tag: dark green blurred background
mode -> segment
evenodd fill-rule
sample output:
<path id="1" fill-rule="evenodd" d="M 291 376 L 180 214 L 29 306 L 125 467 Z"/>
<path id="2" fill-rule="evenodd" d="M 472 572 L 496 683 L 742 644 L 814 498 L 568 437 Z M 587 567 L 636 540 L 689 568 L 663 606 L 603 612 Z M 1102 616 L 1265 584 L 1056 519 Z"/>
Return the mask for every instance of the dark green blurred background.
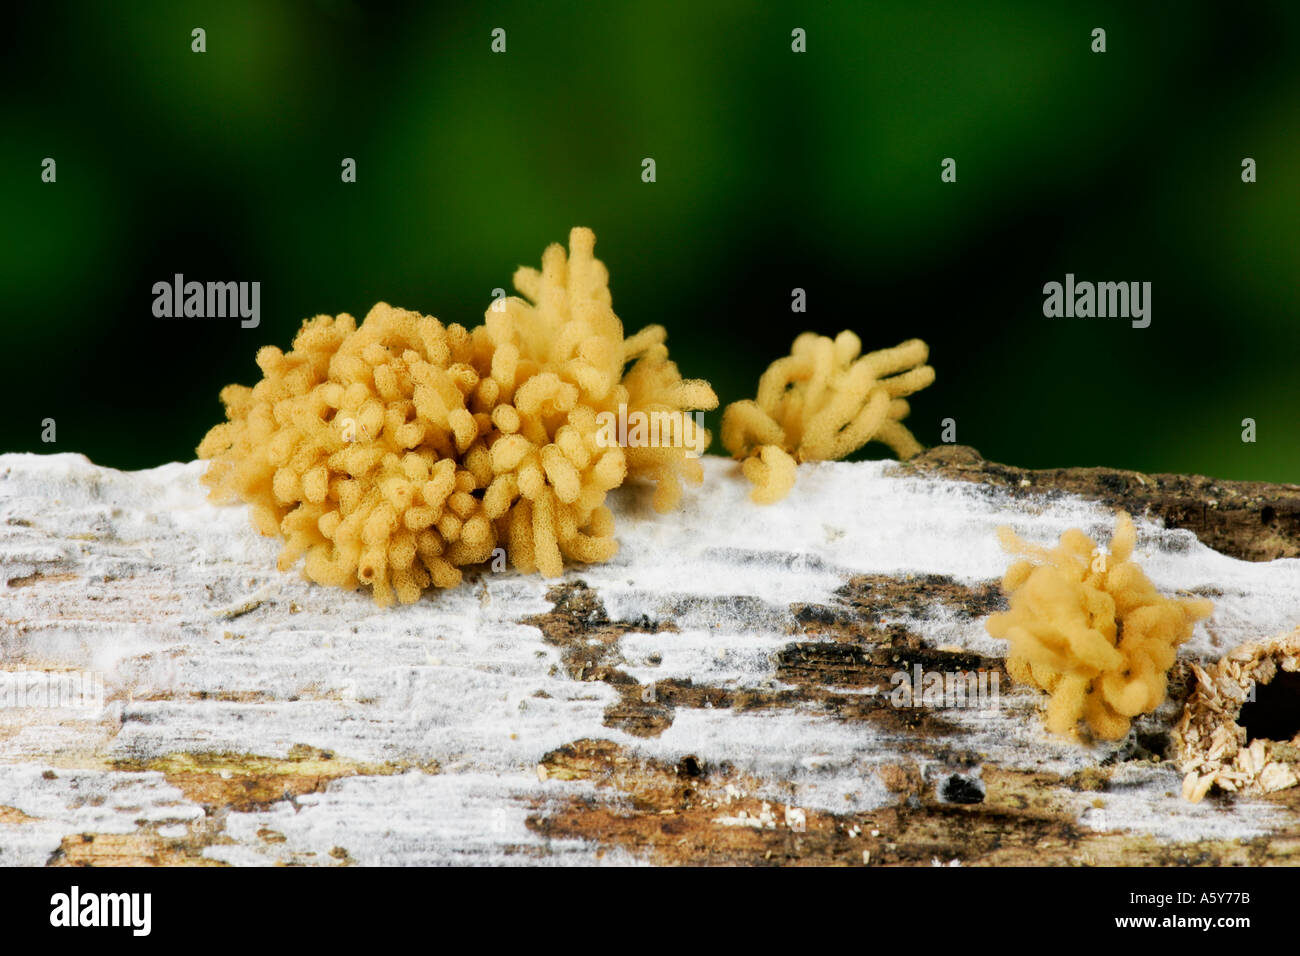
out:
<path id="1" fill-rule="evenodd" d="M 0 126 L 5 411 L 0 416 L 0 450 L 81 451 L 97 462 L 128 469 L 190 458 L 207 427 L 221 419 L 220 387 L 256 381 L 255 349 L 270 342 L 286 348 L 303 318 L 320 312 L 364 314 L 377 299 L 475 325 L 496 288 L 576 224 L 593 226 L 625 326 L 663 323 L 683 374 L 710 378 L 723 402 L 753 395 L 758 375 L 805 327 L 829 334 L 851 327 L 874 349 L 917 335 L 929 341 L 938 382 L 915 398 L 910 424 L 923 443 L 938 443 L 942 418 L 956 418 L 958 439 L 997 460 L 1033 467 L 1094 464 L 1300 482 L 1300 240 L 1300 4 L 917 2 L 770 4 L 740 2 L 405 4 L 335 2 L 48 4 L 11 8 L 3 36 L 3 122 Z M 1152 326 L 1138 331 L 1123 320 L 1044 319 L 1042 285 L 1069 272 L 1081 279 L 1153 282 Z M 180 272 L 189 279 L 261 281 L 262 326 L 245 330 L 237 320 L 156 320 L 151 286 Z M 808 314 L 790 314 L 791 288 L 807 289 Z M 358 160 L 358 183 L 339 181 L 343 156 Z M 941 158 L 958 160 L 957 184 L 940 182 Z M 1090 53 L 1090 30 L 1106 28 L 1108 52 Z M 39 181 L 43 157 L 57 159 L 57 184 Z M 1257 159 L 1259 182 L 1242 184 L 1240 161 Z M 492 28 L 507 29 L 507 53 L 490 52 Z M 207 53 L 191 53 L 191 28 L 207 30 Z M 57 420 L 57 445 L 40 442 L 43 418 Z M 792 28 L 807 30 L 807 54 L 791 53 Z M 641 182 L 642 158 L 656 159 L 658 182 Z M 1257 420 L 1258 443 L 1241 442 L 1244 417 Z"/>

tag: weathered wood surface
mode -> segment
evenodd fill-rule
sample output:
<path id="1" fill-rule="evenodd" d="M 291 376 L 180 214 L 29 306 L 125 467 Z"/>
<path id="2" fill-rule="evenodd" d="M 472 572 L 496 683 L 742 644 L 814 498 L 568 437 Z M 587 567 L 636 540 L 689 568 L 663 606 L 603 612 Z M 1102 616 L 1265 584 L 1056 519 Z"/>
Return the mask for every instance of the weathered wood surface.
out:
<path id="1" fill-rule="evenodd" d="M 732 462 L 706 458 L 706 480 L 677 513 L 659 517 L 635 488 L 613 495 L 621 552 L 610 565 L 571 569 L 559 581 L 487 571 L 413 606 L 379 611 L 366 595 L 322 588 L 274 569 L 277 544 L 252 532 L 244 507 L 211 507 L 198 484 L 201 462 L 123 474 L 76 456 L 0 455 L 0 670 L 101 674 L 106 694 L 103 710 L 0 706 L 0 864 L 850 863 L 857 864 L 1291 863 L 1300 859 L 1300 799 L 1294 789 L 1259 798 L 1213 796 L 1198 805 L 1183 801 L 1167 738 L 1187 691 L 1188 663 L 1300 624 L 1300 489 L 1105 472 L 1026 473 L 982 462 L 969 450 L 939 449 L 906 466 L 886 462 L 806 466 L 787 501 L 758 509 Z M 1182 650 L 1171 700 L 1121 744 L 1085 748 L 1045 735 L 1040 692 L 1011 686 L 982 618 L 1002 605 L 997 525 L 1046 543 L 1073 525 L 1106 539 L 1116 504 L 1181 526 L 1140 519 L 1139 559 L 1161 589 L 1212 596 L 1217 611 Z M 897 708 L 890 703 L 891 675 L 915 668 L 999 672 L 996 708 Z"/>

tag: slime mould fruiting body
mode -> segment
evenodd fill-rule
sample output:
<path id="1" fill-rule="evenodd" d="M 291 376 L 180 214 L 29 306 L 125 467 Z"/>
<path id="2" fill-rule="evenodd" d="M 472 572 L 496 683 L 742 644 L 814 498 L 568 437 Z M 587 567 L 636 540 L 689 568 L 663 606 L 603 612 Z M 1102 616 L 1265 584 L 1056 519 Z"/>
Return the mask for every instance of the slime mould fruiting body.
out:
<path id="1" fill-rule="evenodd" d="M 1208 617 L 1214 608 L 1210 600 L 1163 597 L 1132 558 L 1137 533 L 1128 514 L 1121 514 L 1107 555 L 1080 529 L 1065 531 L 1056 547 L 1047 549 L 1024 542 L 1006 528 L 998 530 L 1005 550 L 1026 556 L 1009 566 L 1002 586 L 1009 596 L 1009 611 L 991 615 L 986 624 L 990 636 L 1010 642 L 1006 668 L 1013 679 L 1039 687 L 1051 695 L 1046 717 L 1049 731 L 1075 737 L 1082 720 L 1097 738 L 1115 741 L 1127 735 L 1133 717 L 1155 710 L 1166 697 L 1167 675 L 1174 662 L 1177 647 L 1190 637 L 1196 621 Z"/>
<path id="2" fill-rule="evenodd" d="M 203 478 L 214 501 L 248 501 L 257 531 L 286 540 L 277 564 L 286 571 L 301 559 L 306 578 L 342 588 L 369 587 L 379 605 L 415 602 L 426 588 L 457 586 L 464 566 L 485 563 L 500 545 L 518 570 L 558 576 L 565 561 L 607 562 L 618 550 L 606 494 L 632 477 L 653 481 L 655 510 L 675 508 L 684 481 L 700 482 L 703 470 L 691 450 L 707 446 L 708 437 L 689 412 L 715 408 L 718 401 L 707 381 L 683 380 L 667 353 L 665 328 L 655 325 L 626 338 L 612 304 L 606 268 L 593 254 L 595 237 L 589 229 L 575 228 L 568 253 L 556 243 L 544 252 L 541 269 L 519 268 L 513 279 L 519 294 L 489 306 L 483 324 L 471 329 L 379 303 L 359 326 L 350 314 L 306 320 L 288 353 L 267 345 L 256 356 L 264 377 L 254 386 L 229 385 L 220 394 L 229 420 L 212 428 L 197 450 L 210 464 Z M 625 448 L 606 440 L 601 418 L 656 415 L 672 423 L 673 433 L 655 446 Z"/>
<path id="3" fill-rule="evenodd" d="M 751 499 L 764 505 L 783 499 L 793 487 L 798 462 L 842 459 L 873 439 L 887 445 L 902 459 L 919 453 L 921 447 L 902 421 L 910 411 L 906 397 L 933 383 L 935 371 L 927 364 L 928 346 L 918 338 L 861 356 L 860 337 L 846 330 L 834 339 L 806 332 L 795 339 L 790 355 L 776 360 L 760 378 L 757 399 L 731 403 L 724 412 L 720 439 L 729 453 L 743 461 L 743 472 L 752 484 Z"/>

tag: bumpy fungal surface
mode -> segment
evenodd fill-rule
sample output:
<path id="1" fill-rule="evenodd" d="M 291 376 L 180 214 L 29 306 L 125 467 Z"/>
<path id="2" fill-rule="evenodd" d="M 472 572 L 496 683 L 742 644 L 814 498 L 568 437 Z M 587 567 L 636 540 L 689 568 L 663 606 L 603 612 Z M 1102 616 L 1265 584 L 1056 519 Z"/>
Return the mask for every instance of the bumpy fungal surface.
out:
<path id="1" fill-rule="evenodd" d="M 256 356 L 264 378 L 251 388 L 233 384 L 220 392 L 229 420 L 212 428 L 198 448 L 198 457 L 212 460 L 203 480 L 215 501 L 248 501 L 258 532 L 285 537 L 278 567 L 286 571 L 302 558 L 308 579 L 346 589 L 369 585 L 377 604 L 412 603 L 428 588 L 456 586 L 464 566 L 485 562 L 502 546 L 516 569 L 558 576 L 565 561 L 606 562 L 618 549 L 605 495 L 631 477 L 653 481 L 655 509 L 669 511 L 680 499 L 683 480 L 699 483 L 703 473 L 690 451 L 707 445 L 708 437 L 688 411 L 715 408 L 718 401 L 706 381 L 684 380 L 668 357 L 663 327 L 649 326 L 628 339 L 612 307 L 607 270 L 594 256 L 593 232 L 578 227 L 570 235 L 570 256 L 556 243 L 544 252 L 541 270 L 520 267 L 513 280 L 519 296 L 497 301 L 473 331 L 379 302 L 360 325 L 348 314 L 307 319 L 288 353 L 267 345 Z M 654 446 L 624 448 L 611 439 L 606 420 L 617 416 L 658 415 L 667 425 Z"/>
<path id="2" fill-rule="evenodd" d="M 808 332 L 796 337 L 790 355 L 774 362 L 760 379 L 757 398 L 731 403 L 724 412 L 721 437 L 726 451 L 744 462 L 743 471 L 754 487 L 750 497 L 757 503 L 768 504 L 782 499 L 794 485 L 797 462 L 842 459 L 873 439 L 887 445 L 901 458 L 910 458 L 922 448 L 901 420 L 911 411 L 905 397 L 933 383 L 935 372 L 927 365 L 928 345 L 915 338 L 895 347 L 861 355 L 861 339 L 846 329 L 834 339 Z"/>
<path id="3" fill-rule="evenodd" d="M 1164 598 L 1132 559 L 1137 533 L 1128 514 L 1121 514 L 1107 555 L 1081 530 L 1066 531 L 1055 548 L 1047 549 L 1024 542 L 1006 528 L 998 530 L 1005 550 L 1027 557 L 1010 565 L 1001 584 L 1009 596 L 1010 611 L 991 615 L 986 625 L 989 635 L 1011 642 L 1006 667 L 1014 680 L 1035 685 L 1051 694 L 1046 726 L 1054 733 L 1076 737 L 1082 720 L 1097 738 L 1115 741 L 1127 735 L 1132 717 L 1153 711 L 1165 698 L 1168 672 L 1174 662 L 1177 647 L 1191 636 L 1195 621 L 1208 617 L 1214 606 L 1209 600 Z"/>

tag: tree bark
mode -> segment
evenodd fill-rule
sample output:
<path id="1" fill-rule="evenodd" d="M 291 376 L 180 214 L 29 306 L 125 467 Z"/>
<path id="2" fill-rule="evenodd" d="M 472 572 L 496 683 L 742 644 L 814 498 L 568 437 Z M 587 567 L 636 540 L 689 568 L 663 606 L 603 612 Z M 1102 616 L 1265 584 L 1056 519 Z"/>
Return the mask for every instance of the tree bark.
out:
<path id="1" fill-rule="evenodd" d="M 559 580 L 485 569 L 408 607 L 377 609 L 367 594 L 322 587 L 275 569 L 277 542 L 254 534 L 245 507 L 209 505 L 199 484 L 199 461 L 128 474 L 95 466 L 79 456 L 0 455 L 0 761 L 0 864 L 568 863 L 933 865 L 1295 863 L 1300 857 L 1297 787 L 1258 797 L 1215 793 L 1197 805 L 1183 799 L 1171 732 L 1195 683 L 1191 666 L 1300 624 L 1300 487 L 1097 469 L 1028 471 L 983 461 L 972 449 L 944 446 L 910 461 L 806 464 L 786 501 L 759 508 L 734 462 L 705 458 L 705 481 L 674 514 L 655 515 L 642 488 L 611 494 L 621 552 L 607 565 L 569 568 Z M 1049 736 L 1041 725 L 1045 694 L 1012 684 L 983 620 L 1003 606 L 998 524 L 1046 545 L 1075 525 L 1104 541 L 1121 507 L 1139 522 L 1138 560 L 1163 592 L 1211 596 L 1217 611 L 1181 649 L 1168 700 L 1119 743 L 1086 746 Z M 984 694 L 899 707 L 895 690 L 926 675 L 982 674 Z"/>

